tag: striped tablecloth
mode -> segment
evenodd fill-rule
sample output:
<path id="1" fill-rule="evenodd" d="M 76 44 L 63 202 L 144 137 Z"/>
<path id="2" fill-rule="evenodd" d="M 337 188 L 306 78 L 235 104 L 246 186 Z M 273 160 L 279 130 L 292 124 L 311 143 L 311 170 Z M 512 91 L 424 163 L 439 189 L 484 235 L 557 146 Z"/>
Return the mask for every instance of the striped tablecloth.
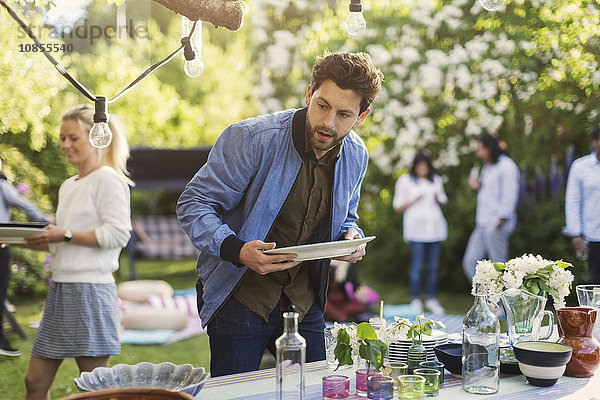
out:
<path id="1" fill-rule="evenodd" d="M 437 399 L 442 400 L 473 399 L 484 400 L 491 399 L 495 400 L 502 399 L 510 400 L 541 399 L 546 400 L 557 399 L 569 395 L 585 386 L 590 379 L 584 378 L 561 377 L 556 385 L 546 388 L 540 388 L 529 385 L 524 375 L 502 375 L 500 382 L 500 391 L 493 395 L 482 396 L 468 394 L 461 389 L 461 378 L 446 374 L 444 386 L 440 391 Z M 210 378 L 203 389 L 196 398 L 197 400 L 244 399 L 250 400 L 275 399 L 275 369 L 266 369 L 252 372 L 231 375 L 214 378 Z M 326 367 L 325 360 L 306 364 L 305 370 L 306 400 L 322 399 L 322 377 L 334 373 Z M 354 369 L 344 369 L 334 372 L 338 374 L 350 376 L 350 392 L 355 393 L 355 384 Z M 349 399 L 365 399 L 353 393 Z"/>

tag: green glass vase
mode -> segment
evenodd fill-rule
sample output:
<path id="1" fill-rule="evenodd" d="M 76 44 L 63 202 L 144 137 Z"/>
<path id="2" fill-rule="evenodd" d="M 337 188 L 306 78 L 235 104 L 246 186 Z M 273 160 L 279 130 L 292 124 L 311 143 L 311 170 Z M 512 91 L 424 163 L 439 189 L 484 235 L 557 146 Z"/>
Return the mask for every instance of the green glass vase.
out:
<path id="1" fill-rule="evenodd" d="M 407 355 L 408 373 L 412 374 L 414 369 L 420 368 L 419 363 L 427 360 L 427 351 L 422 342 L 418 337 L 414 337 L 412 343 L 409 349 Z"/>

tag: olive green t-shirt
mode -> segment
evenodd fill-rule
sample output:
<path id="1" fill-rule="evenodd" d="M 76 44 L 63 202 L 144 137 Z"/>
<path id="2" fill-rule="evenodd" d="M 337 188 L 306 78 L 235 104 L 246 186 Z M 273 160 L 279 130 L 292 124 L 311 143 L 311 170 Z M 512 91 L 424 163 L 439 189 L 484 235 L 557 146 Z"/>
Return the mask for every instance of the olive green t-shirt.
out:
<path id="1" fill-rule="evenodd" d="M 341 143 L 317 160 L 309 142 L 305 138 L 305 150 L 302 155 L 302 166 L 292 188 L 285 201 L 265 241 L 276 243 L 278 248 L 309 243 L 311 237 L 319 225 L 330 218 L 335 164 L 341 150 Z M 253 270 L 248 270 L 233 294 L 235 298 L 266 321 L 284 293 L 294 306 L 301 320 L 313 303 L 315 294 L 308 275 L 308 269 L 303 262 L 296 266 L 287 270 L 262 275 Z"/>

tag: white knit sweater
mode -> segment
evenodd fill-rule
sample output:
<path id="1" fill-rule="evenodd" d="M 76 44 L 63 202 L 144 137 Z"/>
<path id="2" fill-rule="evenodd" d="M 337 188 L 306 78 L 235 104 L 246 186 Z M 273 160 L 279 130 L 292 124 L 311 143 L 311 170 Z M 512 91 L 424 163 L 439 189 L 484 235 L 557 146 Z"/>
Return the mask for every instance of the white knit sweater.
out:
<path id="1" fill-rule="evenodd" d="M 130 191 L 127 185 L 112 168 L 104 165 L 82 178 L 75 176 L 66 180 L 59 190 L 58 208 L 56 214 L 56 225 L 62 228 L 77 232 L 94 230 L 100 248 L 66 243 L 57 243 L 50 246 L 51 253 L 53 252 L 51 264 L 52 278 L 55 282 L 114 283 L 113 272 L 119 268 L 118 260 L 121 249 L 127 245 L 131 230 L 130 207 Z"/>

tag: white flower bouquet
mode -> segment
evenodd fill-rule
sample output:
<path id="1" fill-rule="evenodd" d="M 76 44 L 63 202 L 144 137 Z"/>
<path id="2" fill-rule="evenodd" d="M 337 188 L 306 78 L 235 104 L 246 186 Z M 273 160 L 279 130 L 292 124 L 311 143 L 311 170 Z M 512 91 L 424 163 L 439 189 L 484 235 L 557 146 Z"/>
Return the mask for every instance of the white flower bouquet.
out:
<path id="1" fill-rule="evenodd" d="M 574 276 L 567 268 L 572 267 L 570 263 L 561 260 L 555 261 L 546 260 L 539 255 L 524 254 L 526 255 L 509 260 L 505 263 L 493 262 L 486 260 L 478 261 L 472 283 L 472 295 L 474 292 L 476 283 L 487 283 L 490 299 L 497 304 L 501 294 L 505 289 L 519 288 L 544 297 L 551 295 L 553 299 L 555 310 L 565 306 L 565 297 L 569 295 Z"/>

